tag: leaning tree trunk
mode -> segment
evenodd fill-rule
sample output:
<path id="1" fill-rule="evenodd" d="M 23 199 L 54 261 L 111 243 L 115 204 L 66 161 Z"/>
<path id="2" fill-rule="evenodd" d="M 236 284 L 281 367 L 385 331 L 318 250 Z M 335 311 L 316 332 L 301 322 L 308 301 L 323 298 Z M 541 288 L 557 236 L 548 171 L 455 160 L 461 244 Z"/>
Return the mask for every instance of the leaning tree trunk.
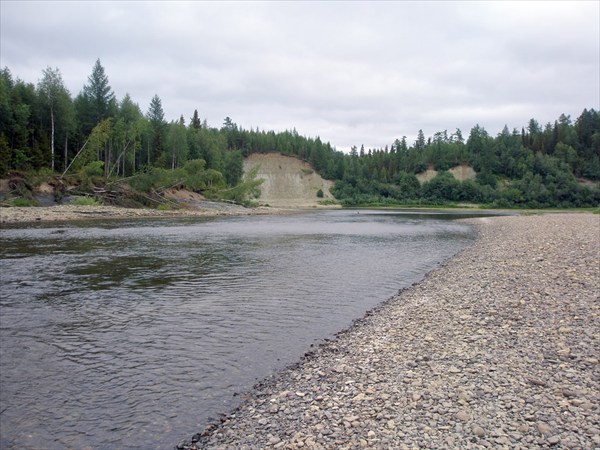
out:
<path id="1" fill-rule="evenodd" d="M 64 155 L 64 161 L 63 170 L 66 169 L 67 165 L 68 151 L 68 135 L 65 136 Z"/>
<path id="2" fill-rule="evenodd" d="M 51 120 L 51 167 L 52 171 L 54 171 L 55 165 L 55 148 L 54 144 L 55 136 L 55 126 L 54 113 L 53 108 L 50 108 Z"/>

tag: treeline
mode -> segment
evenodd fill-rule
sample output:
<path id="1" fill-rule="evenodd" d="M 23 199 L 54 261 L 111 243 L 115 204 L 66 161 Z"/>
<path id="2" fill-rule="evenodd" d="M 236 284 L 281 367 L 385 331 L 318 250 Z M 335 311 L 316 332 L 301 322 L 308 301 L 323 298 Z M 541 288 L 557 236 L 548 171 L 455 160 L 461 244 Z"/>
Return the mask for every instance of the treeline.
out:
<path id="1" fill-rule="evenodd" d="M 172 172 L 188 179 L 188 186 L 200 191 L 230 188 L 242 184 L 243 158 L 251 153 L 277 152 L 307 161 L 324 177 L 336 181 L 333 193 L 344 205 L 407 204 L 438 204 L 450 202 L 472 202 L 504 207 L 511 206 L 544 207 L 596 206 L 600 201 L 598 188 L 585 186 L 577 179 L 600 180 L 600 114 L 593 109 L 585 109 L 574 122 L 563 114 L 554 122 L 542 126 L 533 118 L 522 130 L 504 128 L 497 136 L 490 136 L 484 128 L 475 125 L 465 139 L 461 130 L 439 132 L 427 139 L 421 130 L 415 142 L 409 144 L 404 136 L 385 148 L 368 149 L 353 147 L 350 154 L 345 154 L 319 139 L 301 136 L 294 130 L 279 132 L 242 129 L 227 116 L 220 128 L 212 127 L 194 111 L 191 117 L 169 122 L 165 120 L 160 97 L 155 94 L 145 114 L 128 94 L 118 101 L 111 88 L 104 68 L 98 59 L 80 93 L 74 98 L 65 87 L 59 69 L 46 68 L 36 86 L 14 78 L 8 68 L 0 70 L 0 176 L 14 170 L 86 171 L 110 177 L 132 178 L 131 184 L 149 187 Z M 478 174 L 475 180 L 457 181 L 447 170 L 458 165 L 472 166 Z M 434 179 L 421 185 L 416 176 L 431 168 L 439 172 Z"/>
<path id="2" fill-rule="evenodd" d="M 600 115 L 597 111 L 585 109 L 573 124 L 569 116 L 561 115 L 557 120 L 542 127 L 536 120 L 531 119 L 526 128 L 509 130 L 507 126 L 496 136 L 490 136 L 484 128 L 475 125 L 465 140 L 460 129 L 449 135 L 446 131 L 436 133 L 426 140 L 421 130 L 413 145 L 409 146 L 404 138 L 395 141 L 390 148 L 371 150 L 353 148 L 345 174 L 336 184 L 334 194 L 348 205 L 409 203 L 428 204 L 471 202 L 499 207 L 573 207 L 598 206 L 600 199 L 598 184 L 600 177 Z M 458 181 L 447 170 L 460 165 L 471 166 L 477 173 L 475 180 Z M 421 184 L 416 176 L 428 169 L 439 171 L 431 181 Z"/>
<path id="3" fill-rule="evenodd" d="M 74 99 L 65 87 L 59 69 L 45 68 L 37 85 L 13 78 L 9 68 L 0 70 L 0 175 L 12 170 L 39 170 L 45 168 L 59 172 L 78 169 L 92 163 L 94 169 L 101 167 L 103 175 L 125 177 L 157 168 L 169 169 L 182 168 L 188 160 L 203 159 L 208 182 L 235 185 L 241 180 L 243 158 L 239 150 L 227 145 L 226 133 L 207 126 L 206 121 L 201 122 L 196 110 L 187 127 L 183 116 L 177 121 L 166 123 L 160 97 L 154 96 L 145 114 L 127 93 L 119 102 L 112 90 L 104 68 L 98 60 L 80 93 Z"/>
<path id="4" fill-rule="evenodd" d="M 315 162 L 315 168 L 321 167 L 319 161 L 344 157 L 341 152 L 336 152 L 328 145 L 323 145 L 319 139 L 300 137 L 296 131 L 280 133 L 240 129 L 228 116 L 220 128 L 209 126 L 206 119 L 202 121 L 196 109 L 188 120 L 182 116 L 176 121 L 166 122 L 160 97 L 156 95 L 152 98 L 148 110 L 144 113 L 128 94 L 117 101 L 102 63 L 97 60 L 87 81 L 74 99 L 65 86 L 59 69 L 46 68 L 37 84 L 29 83 L 14 78 L 9 68 L 0 69 L 0 177 L 12 171 L 46 170 L 58 173 L 80 172 L 88 176 L 127 177 L 136 188 L 151 188 L 184 178 L 184 186 L 200 191 L 223 189 L 243 185 L 243 158 L 252 152 L 282 151 Z"/>

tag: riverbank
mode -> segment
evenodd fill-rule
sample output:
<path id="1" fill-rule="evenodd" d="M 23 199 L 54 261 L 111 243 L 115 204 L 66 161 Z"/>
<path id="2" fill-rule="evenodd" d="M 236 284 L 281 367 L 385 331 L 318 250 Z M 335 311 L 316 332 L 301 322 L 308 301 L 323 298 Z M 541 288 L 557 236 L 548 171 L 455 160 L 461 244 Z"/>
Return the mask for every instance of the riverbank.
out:
<path id="1" fill-rule="evenodd" d="M 252 393 L 243 396 L 243 404 L 217 427 L 209 427 L 196 444 L 182 443 L 179 448 L 242 449 L 275 448 L 289 449 L 420 448 L 596 448 L 600 446 L 599 408 L 600 308 L 600 216 L 589 214 L 497 217 L 472 220 L 480 235 L 476 244 L 395 297 L 307 356 L 303 361 L 259 384 Z"/>
<path id="2" fill-rule="evenodd" d="M 186 209 L 161 210 L 146 208 L 129 208 L 110 206 L 99 206 L 61 205 L 41 207 L 8 207 L 0 208 L 0 224 L 4 225 L 43 222 L 56 222 L 91 219 L 120 219 L 182 217 L 200 217 L 246 215 L 280 214 L 286 211 L 282 209 L 262 207 L 248 208 L 237 205 L 231 205 L 209 202 L 204 202 L 208 205 L 202 208 Z"/>

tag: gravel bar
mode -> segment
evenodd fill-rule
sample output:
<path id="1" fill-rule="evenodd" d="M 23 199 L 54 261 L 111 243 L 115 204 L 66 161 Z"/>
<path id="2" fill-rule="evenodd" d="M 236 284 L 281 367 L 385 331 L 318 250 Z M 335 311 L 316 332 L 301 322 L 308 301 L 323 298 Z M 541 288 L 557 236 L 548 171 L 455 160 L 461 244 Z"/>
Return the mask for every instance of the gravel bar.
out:
<path id="1" fill-rule="evenodd" d="M 600 447 L 600 295 L 600 214 L 550 214 L 544 215 L 468 219 L 478 228 L 479 240 L 414 285 L 395 296 L 305 356 L 303 360 L 256 385 L 253 392 L 244 394 L 239 408 L 177 447 L 181 449 L 287 449 L 524 448 L 564 448 L 591 449 Z"/>
<path id="2" fill-rule="evenodd" d="M 127 208 L 112 206 L 59 205 L 43 207 L 0 207 L 0 225 L 25 224 L 40 222 L 65 222 L 95 219 L 120 219 L 190 217 L 199 217 L 251 215 L 274 214 L 281 214 L 284 210 L 260 207 L 254 208 L 246 208 L 242 206 L 210 202 L 203 202 L 200 206 L 193 209 L 160 210 L 147 208 Z"/>

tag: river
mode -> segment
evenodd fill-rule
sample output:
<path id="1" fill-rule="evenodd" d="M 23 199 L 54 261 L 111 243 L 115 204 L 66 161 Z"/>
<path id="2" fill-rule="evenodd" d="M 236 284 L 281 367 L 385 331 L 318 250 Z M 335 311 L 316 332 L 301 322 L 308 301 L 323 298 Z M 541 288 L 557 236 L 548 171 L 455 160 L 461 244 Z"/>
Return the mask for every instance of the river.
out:
<path id="1" fill-rule="evenodd" d="M 470 227 L 454 220 L 459 215 L 337 210 L 288 215 L 211 218 L 96 221 L 0 230 L 0 448 L 80 449 L 143 448 L 169 449 L 236 405 L 238 394 L 250 390 L 255 382 L 300 359 L 303 354 L 406 286 L 419 280 L 429 271 L 473 241 L 474 235 Z"/>

